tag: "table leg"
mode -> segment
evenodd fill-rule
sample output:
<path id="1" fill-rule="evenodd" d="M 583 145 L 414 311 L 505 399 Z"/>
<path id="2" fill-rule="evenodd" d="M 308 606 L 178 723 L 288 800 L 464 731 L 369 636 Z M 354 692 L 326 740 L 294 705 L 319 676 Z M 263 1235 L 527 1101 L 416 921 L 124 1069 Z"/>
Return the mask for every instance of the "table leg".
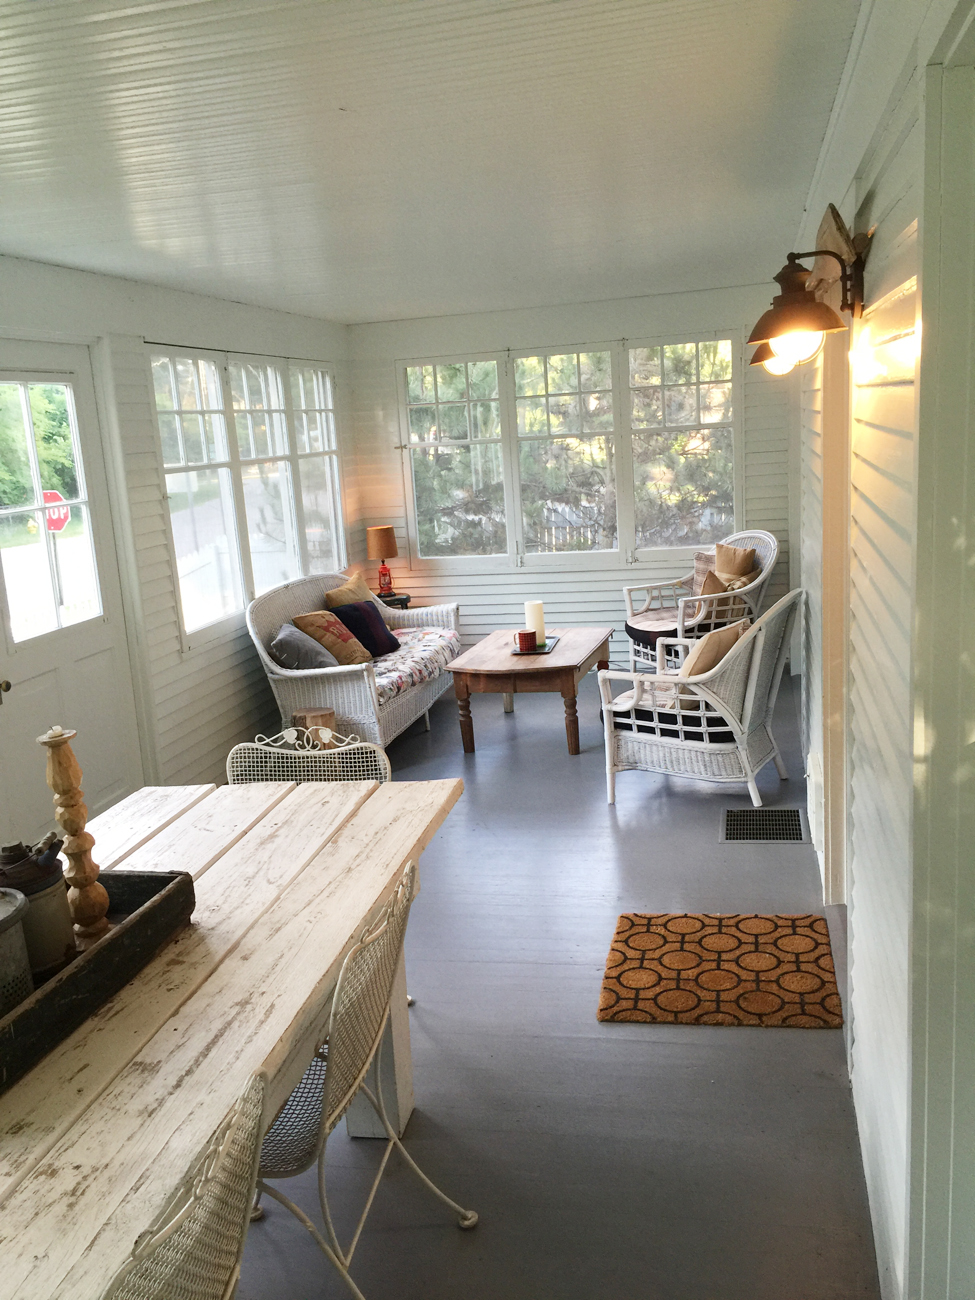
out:
<path id="1" fill-rule="evenodd" d="M 565 710 L 565 722 L 569 755 L 578 755 L 580 751 L 580 745 L 576 695 L 563 695 Z"/>
<path id="2" fill-rule="evenodd" d="M 460 727 L 464 752 L 469 753 L 475 752 L 474 732 L 470 703 L 470 693 L 463 681 L 455 679 L 455 693 L 457 697 Z"/>
<path id="3" fill-rule="evenodd" d="M 502 693 L 503 705 L 503 709 L 505 713 L 509 714 L 514 712 L 514 698 L 513 693 Z"/>
<path id="4" fill-rule="evenodd" d="M 409 1019 L 404 958 L 401 953 L 390 1001 L 390 1015 L 384 1034 L 381 1057 L 383 1098 L 391 1125 L 401 1137 L 414 1108 Z M 346 1128 L 349 1136 L 383 1138 L 387 1136 L 371 1104 L 363 1094 L 359 1092 L 346 1113 Z M 375 1090 L 374 1064 L 367 1077 L 367 1083 Z"/>

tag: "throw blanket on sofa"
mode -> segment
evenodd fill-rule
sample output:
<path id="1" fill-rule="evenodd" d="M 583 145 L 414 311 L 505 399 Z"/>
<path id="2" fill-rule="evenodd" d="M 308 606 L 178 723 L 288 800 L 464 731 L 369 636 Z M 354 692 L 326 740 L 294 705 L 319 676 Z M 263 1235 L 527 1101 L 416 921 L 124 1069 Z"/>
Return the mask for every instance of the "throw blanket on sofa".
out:
<path id="1" fill-rule="evenodd" d="M 394 634 L 401 643 L 400 649 L 376 659 L 374 665 L 379 704 L 384 704 L 411 686 L 418 685 L 435 677 L 461 652 L 460 635 L 450 628 L 393 628 Z"/>

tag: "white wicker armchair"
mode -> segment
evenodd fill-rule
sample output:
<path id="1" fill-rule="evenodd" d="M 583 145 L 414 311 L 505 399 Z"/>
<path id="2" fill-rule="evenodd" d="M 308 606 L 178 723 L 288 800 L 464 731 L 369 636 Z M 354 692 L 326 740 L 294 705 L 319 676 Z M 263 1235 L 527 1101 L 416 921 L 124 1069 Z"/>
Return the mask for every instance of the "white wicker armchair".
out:
<path id="1" fill-rule="evenodd" d="M 789 646 L 790 631 L 803 593 L 798 588 L 777 602 L 732 648 L 712 670 L 684 679 L 671 673 L 629 673 L 602 671 L 598 674 L 604 725 L 608 802 L 615 803 L 615 773 L 635 769 L 714 781 L 747 783 L 754 807 L 763 804 L 754 777 L 771 760 L 784 780 L 788 777 L 771 730 L 771 719 Z M 613 699 L 614 683 L 626 682 L 627 691 Z"/>
<path id="2" fill-rule="evenodd" d="M 702 597 L 692 595 L 693 571 L 680 579 L 623 587 L 627 611 L 626 631 L 630 641 L 630 671 L 656 672 L 658 667 L 655 640 L 658 635 L 679 641 L 698 640 L 708 632 L 747 617 L 754 619 L 759 615 L 767 586 L 778 557 L 778 543 L 773 535 L 765 531 L 753 530 L 731 535 L 723 540 L 723 544 L 743 548 L 754 548 L 760 576 L 748 586 L 730 593 Z M 679 667 L 679 661 L 668 658 L 661 668 L 672 669 Z"/>
<path id="3" fill-rule="evenodd" d="M 271 658 L 268 649 L 281 625 L 299 614 L 325 607 L 325 593 L 347 583 L 347 575 L 332 573 L 299 579 L 266 592 L 251 603 L 247 611 L 247 626 L 278 704 L 283 727 L 290 727 L 295 710 L 307 708 L 332 708 L 336 713 L 336 729 L 343 734 L 355 733 L 363 739 L 383 747 L 417 720 L 453 684 L 450 674 L 445 671 L 409 688 L 380 704 L 374 663 L 301 671 L 284 669 Z M 375 599 L 387 626 L 399 628 L 431 628 L 458 629 L 458 607 L 456 603 L 393 611 Z"/>

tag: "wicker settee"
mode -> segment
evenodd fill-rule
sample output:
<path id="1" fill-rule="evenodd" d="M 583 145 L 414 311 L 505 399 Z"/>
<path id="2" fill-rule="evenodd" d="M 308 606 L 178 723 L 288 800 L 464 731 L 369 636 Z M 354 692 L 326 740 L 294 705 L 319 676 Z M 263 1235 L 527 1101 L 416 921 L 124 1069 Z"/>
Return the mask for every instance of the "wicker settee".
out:
<path id="1" fill-rule="evenodd" d="M 453 684 L 445 665 L 460 653 L 457 603 L 402 610 L 391 609 L 375 600 L 388 627 L 403 631 L 401 649 L 364 664 L 300 671 L 285 670 L 270 657 L 269 647 L 282 624 L 291 621 L 296 615 L 325 607 L 325 593 L 348 582 L 347 574 L 332 573 L 303 578 L 265 592 L 249 605 L 246 622 L 280 710 L 282 726 L 290 726 L 294 711 L 306 708 L 332 708 L 336 713 L 336 730 L 384 746 L 411 725 Z"/>

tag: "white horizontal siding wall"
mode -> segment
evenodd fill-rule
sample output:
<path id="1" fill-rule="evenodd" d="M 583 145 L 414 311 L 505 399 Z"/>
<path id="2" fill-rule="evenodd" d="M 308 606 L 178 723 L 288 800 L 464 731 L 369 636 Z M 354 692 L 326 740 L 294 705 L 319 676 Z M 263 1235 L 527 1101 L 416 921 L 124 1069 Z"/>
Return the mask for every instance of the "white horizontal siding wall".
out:
<path id="1" fill-rule="evenodd" d="M 530 311 L 352 327 L 358 482 L 363 524 L 394 524 L 399 541 L 401 556 L 390 563 L 395 587 L 409 591 L 420 604 L 455 599 L 460 605 L 462 639 L 469 644 L 496 629 L 521 625 L 525 599 L 543 599 L 549 625 L 609 625 L 618 629 L 612 652 L 617 660 L 625 657 L 623 586 L 678 576 L 692 569 L 693 547 L 627 566 L 622 557 L 599 569 L 568 556 L 553 566 L 514 568 L 506 558 L 486 572 L 480 560 L 465 570 L 463 563 L 410 562 L 407 538 L 407 466 L 397 444 L 401 443 L 397 364 L 406 358 L 466 355 L 510 349 L 566 347 L 621 338 L 692 337 L 698 332 L 748 329 L 767 304 L 773 287 L 757 286 L 744 290 L 727 290 Z M 744 477 L 738 488 L 741 527 L 769 529 L 777 536 L 782 551 L 770 595 L 775 599 L 789 589 L 789 432 L 793 418 L 790 387 L 751 369 L 741 385 L 739 465 Z M 363 560 L 361 549 L 352 558 Z"/>

